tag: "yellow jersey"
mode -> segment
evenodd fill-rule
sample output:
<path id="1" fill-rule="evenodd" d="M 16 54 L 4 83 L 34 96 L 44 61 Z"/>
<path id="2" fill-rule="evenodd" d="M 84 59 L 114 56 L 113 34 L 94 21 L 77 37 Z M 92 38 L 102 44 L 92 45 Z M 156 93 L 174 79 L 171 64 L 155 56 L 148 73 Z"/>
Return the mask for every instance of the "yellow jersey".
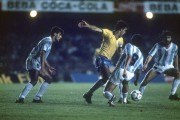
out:
<path id="1" fill-rule="evenodd" d="M 103 33 L 103 41 L 102 41 L 99 54 L 106 57 L 110 60 L 111 60 L 111 59 L 118 47 L 122 47 L 124 42 L 123 38 L 122 37 L 118 38 L 118 40 L 116 39 L 112 31 L 108 29 L 102 29 Z"/>

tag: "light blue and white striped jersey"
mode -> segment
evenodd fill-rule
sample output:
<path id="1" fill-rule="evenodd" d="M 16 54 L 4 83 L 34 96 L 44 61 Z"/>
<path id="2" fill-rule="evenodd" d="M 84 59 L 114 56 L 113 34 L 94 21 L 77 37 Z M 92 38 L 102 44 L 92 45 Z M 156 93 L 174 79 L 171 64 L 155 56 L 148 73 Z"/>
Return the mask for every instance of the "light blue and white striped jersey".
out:
<path id="1" fill-rule="evenodd" d="M 41 68 L 40 53 L 43 49 L 45 52 L 45 56 L 46 60 L 49 54 L 51 49 L 52 43 L 51 37 L 49 36 L 50 37 L 46 37 L 39 41 L 39 42 L 31 51 L 26 61 L 27 61 L 26 64 L 26 69 L 28 70 L 33 69 L 40 70 Z"/>
<path id="2" fill-rule="evenodd" d="M 141 51 L 140 52 L 139 48 L 134 45 L 133 45 L 129 43 L 125 45 L 123 52 L 122 58 L 119 59 L 118 64 L 120 64 L 120 66 L 123 70 L 124 69 L 127 61 L 126 62 L 126 57 L 127 55 L 131 55 L 132 57 L 132 59 L 127 69 L 127 71 L 132 72 L 130 73 L 134 73 L 136 70 L 137 69 L 142 69 L 143 67 L 143 60 L 144 58 Z"/>
<path id="3" fill-rule="evenodd" d="M 166 48 L 161 45 L 161 43 L 156 43 L 151 50 L 150 49 L 149 55 L 153 57 L 154 55 L 154 59 L 155 65 L 162 66 L 167 66 L 172 65 L 173 67 L 173 62 L 175 57 L 178 53 L 178 46 L 176 44 L 172 43 L 170 44 L 169 48 Z"/>

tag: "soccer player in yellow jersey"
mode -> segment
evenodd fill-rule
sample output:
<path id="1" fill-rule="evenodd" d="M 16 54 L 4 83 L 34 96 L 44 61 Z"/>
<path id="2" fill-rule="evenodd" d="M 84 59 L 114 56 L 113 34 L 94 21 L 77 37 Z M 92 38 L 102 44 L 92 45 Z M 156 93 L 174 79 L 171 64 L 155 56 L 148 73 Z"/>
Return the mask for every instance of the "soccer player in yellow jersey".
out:
<path id="1" fill-rule="evenodd" d="M 99 49 L 99 53 L 96 57 L 95 62 L 95 66 L 102 77 L 102 78 L 97 81 L 83 96 L 83 97 L 87 103 L 91 104 L 92 103 L 91 98 L 94 92 L 100 87 L 106 83 L 114 67 L 111 62 L 111 59 L 117 49 L 120 54 L 122 50 L 122 46 L 124 42 L 122 36 L 126 33 L 127 27 L 127 23 L 121 20 L 120 20 L 116 23 L 114 31 L 112 31 L 108 29 L 102 29 L 93 25 L 91 25 L 85 21 L 83 20 L 78 24 L 79 28 L 87 28 L 93 31 L 97 32 L 102 33 L 103 39 L 101 45 Z"/>

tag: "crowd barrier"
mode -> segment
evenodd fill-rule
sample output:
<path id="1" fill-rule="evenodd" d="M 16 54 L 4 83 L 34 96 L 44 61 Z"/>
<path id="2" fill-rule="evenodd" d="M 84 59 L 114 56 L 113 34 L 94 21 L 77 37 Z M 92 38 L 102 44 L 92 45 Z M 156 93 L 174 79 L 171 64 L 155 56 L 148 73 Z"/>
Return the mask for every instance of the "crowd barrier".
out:
<path id="1" fill-rule="evenodd" d="M 30 82 L 30 78 L 28 74 L 28 73 L 19 73 L 15 74 L 0 74 L 0 84 L 5 84 L 20 83 L 20 84 L 27 83 L 29 80 Z M 43 80 L 40 76 L 38 79 L 38 82 L 42 83 L 43 81 Z"/>
<path id="2" fill-rule="evenodd" d="M 30 78 L 28 74 L 29 73 L 19 73 L 15 74 L 0 74 L 0 84 L 6 84 L 19 83 L 21 84 L 26 83 L 31 80 L 30 79 Z M 92 74 L 76 73 L 72 73 L 70 74 L 71 80 L 71 82 L 78 83 L 93 83 L 97 81 L 100 77 L 98 74 Z M 166 82 L 171 83 L 173 79 L 173 77 L 168 76 L 164 78 L 162 75 L 160 75 L 151 81 L 154 83 L 161 83 Z M 142 74 L 139 81 L 140 83 L 143 79 L 145 74 Z M 39 79 L 38 82 L 42 83 L 43 81 L 44 80 L 40 77 L 37 79 Z M 135 78 L 134 78 L 129 82 L 133 83 L 133 82 Z"/>

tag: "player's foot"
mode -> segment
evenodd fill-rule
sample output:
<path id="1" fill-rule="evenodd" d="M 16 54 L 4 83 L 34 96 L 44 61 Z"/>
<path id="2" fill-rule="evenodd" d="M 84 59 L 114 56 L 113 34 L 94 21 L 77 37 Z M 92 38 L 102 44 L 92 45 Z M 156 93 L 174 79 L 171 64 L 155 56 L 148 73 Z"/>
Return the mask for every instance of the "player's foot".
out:
<path id="1" fill-rule="evenodd" d="M 177 94 L 173 94 L 175 95 L 170 95 L 169 98 L 171 100 L 180 101 L 180 99 Z"/>
<path id="2" fill-rule="evenodd" d="M 40 98 L 39 100 L 33 99 L 32 103 L 43 103 L 43 102 Z"/>
<path id="3" fill-rule="evenodd" d="M 111 100 L 108 101 L 109 107 L 114 107 L 115 105 L 114 101 L 116 100 L 116 97 L 113 95 L 111 99 Z"/>
<path id="4" fill-rule="evenodd" d="M 84 95 L 83 93 L 83 97 L 88 104 L 92 104 L 91 98 L 92 96 L 92 94 L 85 93 Z"/>
<path id="5" fill-rule="evenodd" d="M 127 102 L 123 102 L 123 101 L 124 100 L 120 99 L 119 98 L 118 103 L 125 104 L 131 104 L 131 103 L 128 99 Z"/>
<path id="6" fill-rule="evenodd" d="M 16 99 L 15 103 L 24 103 L 24 98 L 19 98 L 17 99 Z"/>

